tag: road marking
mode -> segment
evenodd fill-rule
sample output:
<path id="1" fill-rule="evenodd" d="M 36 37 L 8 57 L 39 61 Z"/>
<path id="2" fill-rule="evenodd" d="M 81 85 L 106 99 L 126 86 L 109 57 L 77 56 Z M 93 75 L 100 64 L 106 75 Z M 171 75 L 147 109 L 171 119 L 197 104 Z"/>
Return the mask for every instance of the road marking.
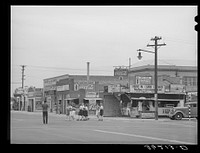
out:
<path id="1" fill-rule="evenodd" d="M 184 144 L 193 144 L 195 143 L 187 142 L 179 141 L 175 140 L 165 139 L 153 137 L 138 135 L 125 133 L 115 132 L 108 131 L 98 130 L 92 130 L 98 132 L 107 133 L 121 135 L 130 136 L 134 137 L 138 137 L 148 139 L 157 140 L 162 141 L 166 141 L 175 143 Z"/>
<path id="2" fill-rule="evenodd" d="M 23 119 L 12 119 L 10 120 L 17 121 L 23 121 Z"/>

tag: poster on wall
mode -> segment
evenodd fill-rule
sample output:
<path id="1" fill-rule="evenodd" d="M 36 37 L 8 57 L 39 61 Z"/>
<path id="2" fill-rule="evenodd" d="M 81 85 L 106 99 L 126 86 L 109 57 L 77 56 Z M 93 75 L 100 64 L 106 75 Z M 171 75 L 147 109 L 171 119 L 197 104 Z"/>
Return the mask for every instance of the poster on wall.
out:
<path id="1" fill-rule="evenodd" d="M 136 76 L 136 84 L 144 85 L 148 85 L 152 84 L 152 77 L 150 76 Z"/>

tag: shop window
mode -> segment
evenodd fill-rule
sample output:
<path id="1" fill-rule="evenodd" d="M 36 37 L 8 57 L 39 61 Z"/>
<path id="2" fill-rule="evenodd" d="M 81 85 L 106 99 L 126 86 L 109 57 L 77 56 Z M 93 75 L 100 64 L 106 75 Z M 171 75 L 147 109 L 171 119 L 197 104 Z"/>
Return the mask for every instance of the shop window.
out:
<path id="1" fill-rule="evenodd" d="M 189 77 L 186 76 L 184 77 L 183 78 L 183 84 L 187 86 L 197 86 L 197 77 L 193 77 L 187 76 Z"/>

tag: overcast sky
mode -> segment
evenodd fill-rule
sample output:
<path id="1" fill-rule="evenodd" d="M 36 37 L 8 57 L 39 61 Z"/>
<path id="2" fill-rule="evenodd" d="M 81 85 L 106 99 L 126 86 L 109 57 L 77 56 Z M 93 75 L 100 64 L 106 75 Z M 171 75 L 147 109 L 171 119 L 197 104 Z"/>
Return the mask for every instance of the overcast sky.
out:
<path id="1" fill-rule="evenodd" d="M 137 49 L 155 50 L 151 47 L 146 47 L 147 44 L 154 44 L 150 39 L 156 36 L 160 36 L 163 38 L 157 42 L 167 44 L 159 48 L 158 53 L 159 64 L 188 65 L 197 65 L 197 32 L 193 29 L 197 23 L 193 20 L 197 13 L 197 6 L 133 6 L 84 6 L 61 6 L 11 6 L 11 94 L 16 87 L 21 87 L 21 69 L 20 65 L 26 65 L 25 70 L 25 86 L 43 87 L 43 79 L 66 74 L 87 74 L 86 69 L 87 67 L 86 62 L 90 62 L 90 75 L 113 75 L 114 70 L 113 66 L 119 66 L 121 65 L 128 66 L 130 57 L 132 66 L 137 66 L 147 64 L 154 64 L 154 54 L 142 53 L 143 58 L 140 62 L 137 58 Z"/>

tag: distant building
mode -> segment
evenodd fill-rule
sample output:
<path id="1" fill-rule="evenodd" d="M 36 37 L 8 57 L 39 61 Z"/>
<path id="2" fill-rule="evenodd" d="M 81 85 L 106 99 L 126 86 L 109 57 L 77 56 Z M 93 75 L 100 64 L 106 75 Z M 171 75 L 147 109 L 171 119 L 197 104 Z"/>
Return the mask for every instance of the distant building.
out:
<path id="1" fill-rule="evenodd" d="M 43 80 L 44 87 L 44 96 L 47 100 L 47 102 L 50 106 L 50 108 L 58 113 L 65 113 L 65 109 L 67 104 L 71 102 L 75 103 L 76 104 L 84 103 L 90 106 L 88 108 L 92 110 L 95 105 L 98 104 L 104 100 L 104 94 L 107 93 L 120 92 L 124 91 L 124 92 L 129 90 L 128 87 L 128 76 L 127 69 L 125 73 L 123 73 L 124 69 L 122 70 L 118 68 L 114 70 L 114 76 L 92 75 L 89 76 L 85 75 L 70 75 L 68 74 L 60 76 L 49 78 Z"/>

